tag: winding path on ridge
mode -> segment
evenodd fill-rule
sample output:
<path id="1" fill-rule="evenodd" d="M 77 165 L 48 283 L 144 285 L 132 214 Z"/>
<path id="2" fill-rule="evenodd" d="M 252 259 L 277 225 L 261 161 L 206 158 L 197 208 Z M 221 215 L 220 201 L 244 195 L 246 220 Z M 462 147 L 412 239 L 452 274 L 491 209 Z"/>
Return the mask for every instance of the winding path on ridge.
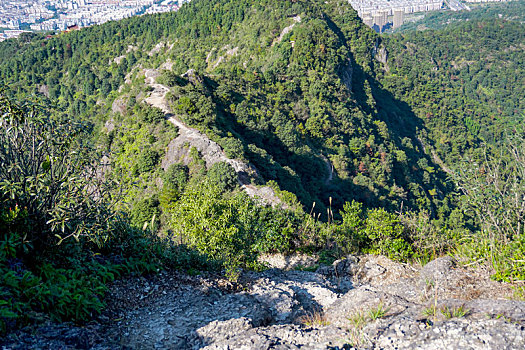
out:
<path id="1" fill-rule="evenodd" d="M 239 175 L 239 182 L 242 188 L 252 197 L 258 197 L 273 205 L 278 205 L 286 207 L 275 194 L 272 188 L 266 186 L 260 187 L 253 186 L 246 178 L 243 174 L 256 173 L 256 169 L 252 166 L 238 160 L 228 158 L 224 153 L 219 145 L 211 140 L 205 135 L 199 131 L 186 125 L 172 113 L 165 96 L 169 93 L 170 89 L 164 85 L 157 83 L 156 79 L 159 74 L 158 70 L 152 69 L 144 69 L 145 83 L 153 89 L 149 97 L 145 98 L 145 102 L 162 110 L 170 122 L 179 128 L 179 137 L 173 141 L 170 147 L 180 147 L 187 141 L 200 152 L 208 167 L 217 162 L 223 161 L 231 164 Z M 323 184 L 327 185 L 332 181 L 334 172 L 333 166 L 326 156 L 322 155 L 321 156 L 326 166 L 327 176 Z"/>
<path id="2" fill-rule="evenodd" d="M 248 195 L 262 199 L 266 203 L 285 208 L 288 206 L 280 200 L 276 195 L 273 189 L 267 186 L 254 186 L 249 179 L 251 175 L 257 176 L 257 171 L 253 166 L 238 160 L 228 158 L 218 144 L 196 129 L 189 127 L 173 114 L 168 104 L 166 97 L 170 90 L 169 88 L 156 82 L 156 79 L 159 74 L 158 70 L 152 69 L 144 69 L 145 83 L 153 89 L 149 97 L 145 98 L 145 102 L 162 110 L 170 122 L 179 128 L 179 136 L 170 142 L 168 146 L 168 152 L 184 148 L 186 144 L 189 144 L 197 149 L 205 161 L 208 168 L 212 165 L 218 162 L 227 162 L 234 168 L 238 175 L 238 180 L 241 187 Z M 177 160 L 168 158 L 163 161 L 163 167 L 166 168 Z"/>

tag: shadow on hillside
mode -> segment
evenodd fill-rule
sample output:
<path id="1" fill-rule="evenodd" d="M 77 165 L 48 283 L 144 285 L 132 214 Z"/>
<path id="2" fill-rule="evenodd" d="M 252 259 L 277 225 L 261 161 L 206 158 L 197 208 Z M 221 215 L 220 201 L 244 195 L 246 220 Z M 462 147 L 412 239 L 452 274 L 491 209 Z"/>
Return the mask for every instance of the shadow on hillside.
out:
<path id="1" fill-rule="evenodd" d="M 428 131 L 423 120 L 416 115 L 411 107 L 405 102 L 396 98 L 391 92 L 383 88 L 378 80 L 371 74 L 367 72 L 351 58 L 354 69 L 352 80 L 352 86 L 353 92 L 360 106 L 375 117 L 374 119 L 384 122 L 397 149 L 402 150 L 407 156 L 406 166 L 395 166 L 393 170 L 396 185 L 406 188 L 412 186 L 411 183 L 420 184 L 419 191 L 424 191 L 425 197 L 433 199 L 428 201 L 425 208 L 436 214 L 436 200 L 442 200 L 446 192 L 450 190 L 446 174 L 427 152 L 424 143 L 432 145 L 431 140 L 422 139 L 421 135 L 426 135 Z M 366 86 L 369 85 L 376 106 L 370 106 Z M 430 177 L 425 175 L 423 158 L 426 162 L 426 169 L 432 167 L 434 171 Z M 407 199 L 416 199 L 414 193 L 408 193 Z M 431 194 L 432 189 L 436 191 L 435 195 Z M 384 191 L 381 196 L 387 195 Z"/>
<path id="2" fill-rule="evenodd" d="M 245 155 L 265 181 L 276 180 L 281 189 L 294 193 L 307 209 L 317 202 L 316 210 L 326 216 L 326 207 L 330 204 L 336 214 L 346 201 L 355 199 L 371 207 L 380 206 L 397 211 L 401 205 L 418 207 L 436 213 L 436 203 L 447 193 L 446 175 L 426 152 L 424 144 L 429 141 L 420 138 L 428 133 L 423 121 L 419 118 L 408 104 L 398 99 L 389 91 L 383 88 L 372 72 L 367 72 L 350 56 L 349 72 L 340 72 L 340 77 L 347 87 L 349 103 L 365 113 L 366 117 L 356 128 L 363 127 L 372 129 L 376 140 L 381 139 L 379 149 L 370 148 L 361 158 L 369 157 L 372 165 L 385 168 L 388 175 L 378 175 L 377 169 L 366 169 L 362 171 L 347 157 L 349 177 L 345 179 L 335 176 L 333 181 L 325 181 L 329 176 L 329 168 L 323 158 L 334 153 L 334 149 L 325 149 L 313 139 L 299 133 L 296 126 L 288 126 L 287 111 L 274 123 L 275 116 L 264 116 L 264 112 L 273 113 L 273 102 L 265 97 L 267 87 L 262 83 L 259 93 L 247 98 L 238 85 L 228 92 L 229 98 L 215 96 L 217 90 L 224 88 L 218 78 L 206 76 L 204 82 L 207 88 L 207 95 L 213 98 L 219 110 L 214 125 L 221 137 L 234 137 L 242 141 Z M 329 26 L 343 43 L 347 40 L 342 32 L 330 18 L 324 17 Z M 236 120 L 242 115 L 233 111 L 228 103 L 233 103 L 237 109 L 244 101 L 248 102 L 242 113 L 244 121 Z M 379 159 L 378 151 L 390 157 L 390 165 L 383 163 L 384 159 Z M 306 93 L 301 91 L 290 98 L 302 99 Z M 387 129 L 383 131 L 377 121 L 385 123 Z M 259 82 L 251 88 L 259 89 Z M 398 192 L 391 190 L 397 186 Z M 342 134 L 335 137 L 348 137 Z M 380 136 L 386 132 L 388 137 Z"/>

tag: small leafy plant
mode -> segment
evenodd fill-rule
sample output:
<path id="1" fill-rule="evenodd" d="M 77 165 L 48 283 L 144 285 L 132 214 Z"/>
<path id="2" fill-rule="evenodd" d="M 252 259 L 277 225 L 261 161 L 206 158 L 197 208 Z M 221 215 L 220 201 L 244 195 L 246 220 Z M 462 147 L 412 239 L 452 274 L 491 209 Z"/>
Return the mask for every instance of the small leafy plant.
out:
<path id="1" fill-rule="evenodd" d="M 431 305 L 423 310 L 422 315 L 423 313 L 423 316 L 431 318 L 435 318 L 437 313 L 437 310 L 435 306 L 433 305 Z"/>
<path id="2" fill-rule="evenodd" d="M 347 318 L 355 329 L 362 329 L 367 322 L 372 321 L 383 318 L 388 314 L 389 308 L 385 306 L 382 301 L 376 306 L 371 308 L 366 312 L 362 311 L 358 311 L 349 317 Z"/>
<path id="3" fill-rule="evenodd" d="M 359 329 L 363 328 L 366 323 L 367 323 L 367 319 L 364 313 L 360 311 L 358 311 L 353 315 L 349 317 L 348 318 L 354 328 Z"/>

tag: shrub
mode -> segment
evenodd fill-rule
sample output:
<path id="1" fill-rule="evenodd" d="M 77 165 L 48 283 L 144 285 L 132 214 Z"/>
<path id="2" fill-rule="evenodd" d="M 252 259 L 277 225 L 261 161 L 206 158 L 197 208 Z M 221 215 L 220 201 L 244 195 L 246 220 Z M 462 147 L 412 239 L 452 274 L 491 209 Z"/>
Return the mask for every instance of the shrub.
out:
<path id="1" fill-rule="evenodd" d="M 139 104 L 140 107 L 138 112 L 141 120 L 147 123 L 157 123 L 161 122 L 166 119 L 164 112 L 161 109 L 144 104 Z"/>
<path id="2" fill-rule="evenodd" d="M 260 208 L 258 218 L 260 231 L 261 233 L 257 238 L 254 248 L 261 253 L 276 253 L 274 252 L 287 253 L 291 252 L 296 248 L 297 234 L 297 228 L 300 222 L 300 218 L 293 212 L 288 210 L 279 210 L 269 207 L 265 208 Z"/>
<path id="3" fill-rule="evenodd" d="M 166 185 L 173 188 L 178 190 L 182 190 L 186 184 L 188 180 L 188 176 L 189 172 L 187 167 L 181 164 L 173 164 L 168 167 L 164 173 L 163 179 Z"/>
<path id="4" fill-rule="evenodd" d="M 157 164 L 159 159 L 159 155 L 158 152 L 152 149 L 146 148 L 139 156 L 137 162 L 137 168 L 140 174 L 149 172 L 153 170 Z"/>
<path id="5" fill-rule="evenodd" d="M 85 133 L 88 128 L 82 124 L 50 116 L 50 112 L 42 107 L 34 106 L 21 106 L 11 101 L 0 90 L 0 210 L 5 216 L 9 208 L 23 208 L 26 214 L 17 216 L 0 224 L 9 226 L 7 232 L 25 232 L 27 240 L 40 244 L 45 244 L 57 237 L 61 240 L 67 237 L 74 237 L 78 239 L 83 236 L 100 243 L 106 239 L 107 232 L 111 231 L 111 227 L 113 213 L 109 210 L 109 193 L 115 186 L 101 178 L 97 160 L 101 158 L 92 151 L 86 141 Z"/>
<path id="6" fill-rule="evenodd" d="M 176 237 L 179 237 L 191 247 L 203 254 L 225 266 L 229 277 L 235 279 L 237 268 L 254 264 L 256 260 L 256 255 L 252 247 L 259 232 L 257 216 L 257 206 L 243 191 L 227 197 L 222 195 L 222 188 L 207 180 L 203 183 L 192 183 L 170 211 L 171 215 L 170 225 Z"/>
<path id="7" fill-rule="evenodd" d="M 456 248 L 459 253 L 475 261 L 488 261 L 496 271 L 494 278 L 503 281 L 523 280 L 525 276 L 524 268 L 525 252 L 524 246 L 525 240 L 525 208 L 524 204 L 525 190 L 525 139 L 521 130 L 516 135 L 501 142 L 505 145 L 498 148 L 498 155 L 489 149 L 485 149 L 482 161 L 478 162 L 471 159 L 465 159 L 463 164 L 459 166 L 453 177 L 463 194 L 462 199 L 463 209 L 474 217 L 480 230 L 463 238 L 462 243 Z"/>
<path id="8" fill-rule="evenodd" d="M 334 227 L 332 234 L 332 237 L 340 250 L 345 254 L 351 253 L 359 249 L 364 243 L 364 238 L 362 232 L 365 223 L 364 218 L 364 214 L 362 204 L 355 201 L 344 203 L 343 209 L 340 213 L 343 222 L 338 226 Z"/>
<path id="9" fill-rule="evenodd" d="M 221 145 L 227 157 L 231 159 L 244 159 L 245 155 L 244 154 L 244 146 L 242 142 L 238 139 L 232 137 L 229 137 L 221 139 Z"/>
<path id="10" fill-rule="evenodd" d="M 158 83 L 161 84 L 171 87 L 178 86 L 184 86 L 188 84 L 188 81 L 182 77 L 169 70 L 163 70 L 157 80 Z"/>
<path id="11" fill-rule="evenodd" d="M 231 190 L 235 188 L 238 184 L 238 177 L 236 172 L 234 168 L 229 163 L 223 162 L 218 162 L 213 164 L 208 171 L 207 176 L 211 183 L 219 187 L 223 191 Z"/>
<path id="12" fill-rule="evenodd" d="M 364 250 L 371 253 L 376 253 L 385 255 L 392 259 L 406 261 L 414 254 L 411 246 L 404 236 L 404 228 L 395 214 L 389 213 L 385 210 L 381 208 L 368 211 L 366 221 L 366 225 L 363 231 L 364 235 L 368 241 L 368 247 Z"/>
<path id="13" fill-rule="evenodd" d="M 141 228 L 145 226 L 145 224 L 155 223 L 158 219 L 160 215 L 159 204 L 159 199 L 156 196 L 140 200 L 135 203 L 131 211 L 131 224 L 136 227 Z"/>

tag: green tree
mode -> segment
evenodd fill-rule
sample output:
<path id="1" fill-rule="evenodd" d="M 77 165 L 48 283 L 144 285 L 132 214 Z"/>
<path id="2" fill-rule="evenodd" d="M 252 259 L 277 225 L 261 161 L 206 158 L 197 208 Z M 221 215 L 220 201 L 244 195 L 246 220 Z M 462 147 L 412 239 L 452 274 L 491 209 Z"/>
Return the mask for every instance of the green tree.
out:
<path id="1" fill-rule="evenodd" d="M 238 177 L 236 172 L 232 165 L 228 163 L 224 162 L 217 162 L 211 166 L 207 173 L 207 177 L 210 181 L 213 184 L 224 191 L 231 190 L 235 188 L 238 184 Z"/>
<path id="2" fill-rule="evenodd" d="M 159 160 L 159 156 L 158 152 L 152 149 L 148 148 L 144 150 L 140 153 L 140 154 L 137 161 L 137 168 L 140 174 L 145 173 L 153 171 Z"/>
<path id="3" fill-rule="evenodd" d="M 49 116 L 50 112 L 37 105 L 18 105 L 9 99 L 0 91 L 0 204 L 3 210 L 21 208 L 26 214 L 20 216 L 24 222 L 10 223 L 11 227 L 17 224 L 24 224 L 28 239 L 38 244 L 45 244 L 57 237 L 61 240 L 71 236 L 78 239 L 82 236 L 99 243 L 106 239 L 111 229 L 113 215 L 110 210 L 109 194 L 113 187 L 101 174 L 102 170 L 88 144 L 84 142 L 85 125 Z"/>

